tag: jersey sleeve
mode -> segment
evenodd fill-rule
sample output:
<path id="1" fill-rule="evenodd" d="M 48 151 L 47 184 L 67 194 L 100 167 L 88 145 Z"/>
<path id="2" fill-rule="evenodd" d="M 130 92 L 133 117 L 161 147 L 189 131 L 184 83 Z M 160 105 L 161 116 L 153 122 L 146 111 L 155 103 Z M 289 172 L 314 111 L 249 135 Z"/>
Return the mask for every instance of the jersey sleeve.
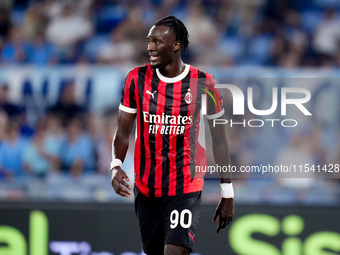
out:
<path id="1" fill-rule="evenodd" d="M 123 88 L 122 93 L 121 103 L 120 104 L 119 109 L 125 112 L 131 113 L 134 114 L 137 112 L 136 95 L 135 91 L 137 78 L 134 74 L 134 69 L 127 74 L 127 75 L 125 79 Z"/>
<path id="2" fill-rule="evenodd" d="M 220 91 L 214 86 L 218 83 L 217 82 L 213 77 L 207 79 L 207 92 L 206 90 L 207 98 L 207 113 L 206 117 L 208 120 L 211 119 L 215 119 L 220 117 L 224 115 L 224 111 L 222 97 Z"/>

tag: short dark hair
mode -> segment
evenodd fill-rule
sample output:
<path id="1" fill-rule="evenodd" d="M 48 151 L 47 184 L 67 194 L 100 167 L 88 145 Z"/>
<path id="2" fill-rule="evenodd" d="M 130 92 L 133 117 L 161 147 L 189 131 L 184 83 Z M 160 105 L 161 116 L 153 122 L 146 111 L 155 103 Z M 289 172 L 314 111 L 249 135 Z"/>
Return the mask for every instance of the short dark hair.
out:
<path id="1" fill-rule="evenodd" d="M 187 30 L 185 26 L 182 21 L 181 21 L 174 16 L 170 15 L 159 20 L 155 23 L 155 26 L 165 26 L 169 27 L 176 36 L 176 41 L 179 41 L 181 44 L 181 48 L 183 52 L 187 51 L 188 49 L 189 40 L 188 39 L 189 35 Z"/>

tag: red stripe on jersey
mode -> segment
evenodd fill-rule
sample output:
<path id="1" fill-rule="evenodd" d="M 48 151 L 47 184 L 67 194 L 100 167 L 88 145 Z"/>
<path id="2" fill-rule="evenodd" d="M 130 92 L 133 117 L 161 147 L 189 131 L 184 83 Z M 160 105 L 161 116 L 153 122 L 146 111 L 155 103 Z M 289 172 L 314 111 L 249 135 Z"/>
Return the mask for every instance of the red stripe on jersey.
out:
<path id="1" fill-rule="evenodd" d="M 137 135 L 135 142 L 134 161 L 134 165 L 135 181 L 138 182 L 139 182 L 140 178 L 140 171 L 136 171 L 136 169 L 139 169 L 141 164 L 141 160 L 137 153 L 141 150 L 141 142 L 139 138 L 142 134 L 141 133 L 141 121 L 139 112 L 137 110 L 136 121 L 136 137 Z M 140 89 L 138 85 L 139 84 L 136 84 L 135 89 L 136 99 L 136 103 L 137 109 L 140 109 L 139 90 Z"/>
<path id="2" fill-rule="evenodd" d="M 200 125 L 205 125 L 205 123 L 201 123 L 201 115 L 198 115 L 197 117 L 198 121 L 196 137 L 197 145 L 196 143 L 195 157 L 194 155 L 195 161 L 195 166 L 207 166 L 206 150 L 202 146 L 199 142 L 199 137 L 201 131 L 202 133 L 205 128 Z M 205 84 L 210 84 L 206 82 L 211 82 L 212 80 L 211 81 L 212 76 L 209 77 L 209 76 L 207 73 L 206 76 Z M 204 173 L 196 173 L 196 178 L 202 178 L 204 177 Z"/>
<path id="3" fill-rule="evenodd" d="M 177 179 L 177 169 L 176 165 L 177 157 L 176 151 L 177 135 L 173 134 L 170 134 L 169 139 L 170 148 L 169 151 L 169 159 L 170 163 L 169 176 L 169 189 L 168 194 L 169 196 L 176 195 Z M 181 95 L 182 81 L 174 83 L 173 88 L 173 100 L 172 115 L 177 116 L 180 114 L 180 108 L 182 100 Z"/>
<path id="4" fill-rule="evenodd" d="M 156 136 L 155 134 L 155 155 L 156 159 L 155 172 L 155 186 L 154 184 L 155 192 L 155 196 L 157 197 L 161 197 L 162 195 L 162 178 L 163 168 L 162 170 L 163 164 L 163 157 L 162 152 L 163 144 L 163 140 L 161 135 L 157 134 Z M 165 108 L 166 92 L 165 92 L 167 84 L 161 81 L 160 81 L 158 85 L 157 92 L 158 95 L 157 106 L 156 114 L 160 116 L 164 115 Z M 158 131 L 162 130 L 163 124 L 159 122 L 159 126 Z"/>
<path id="5" fill-rule="evenodd" d="M 183 193 L 188 193 L 192 180 L 193 176 L 191 176 L 190 166 L 191 156 L 192 143 L 191 138 L 191 128 L 195 128 L 194 123 L 194 119 L 193 121 L 190 125 L 186 125 L 185 130 L 184 141 L 185 145 L 187 144 L 184 149 L 184 165 L 183 169 L 184 181 Z M 191 90 L 185 93 L 191 93 L 192 97 L 192 101 L 189 106 L 188 108 L 188 112 L 187 116 L 195 115 L 194 114 L 196 110 L 197 90 L 198 74 L 198 70 L 194 68 L 190 67 L 190 72 L 189 89 Z"/>
<path id="6" fill-rule="evenodd" d="M 125 82 L 126 85 L 124 86 L 123 91 L 123 97 L 122 104 L 127 107 L 130 107 L 130 86 L 131 82 L 133 79 L 133 74 L 131 74 L 135 71 L 131 71 L 127 76 Z"/>
<path id="7" fill-rule="evenodd" d="M 190 72 L 191 72 L 190 79 L 190 91 L 193 96 L 192 103 L 189 108 L 188 116 L 192 115 L 193 116 L 197 110 L 197 106 L 201 105 L 196 103 L 200 100 L 199 92 L 198 87 L 199 77 L 199 70 L 195 68 L 191 67 Z M 193 161 L 196 167 L 196 162 L 198 158 L 197 151 L 199 143 L 198 144 L 199 125 L 194 126 L 194 121 L 191 125 L 186 127 L 186 135 L 188 135 L 188 141 L 190 141 L 189 151 L 187 151 L 188 158 L 185 162 L 186 164 L 188 159 L 190 164 L 191 153 L 191 149 L 193 146 L 193 144 L 196 144 L 195 151 L 195 155 Z M 200 179 L 195 176 L 191 176 L 190 167 L 189 166 L 185 176 L 186 180 L 184 188 L 184 193 L 196 192 L 202 190 L 204 182 L 203 179 Z M 190 137 L 190 129 L 195 128 L 195 137 Z M 198 111 L 195 122 L 200 120 L 200 115 Z M 201 157 L 206 158 L 206 155 L 199 153 Z M 187 177 L 190 173 L 190 179 Z M 194 139 L 195 141 L 190 140 Z"/>
<path id="8" fill-rule="evenodd" d="M 130 101 L 129 103 L 130 93 L 130 86 L 125 86 L 124 89 L 124 96 L 123 105 L 129 107 L 130 107 Z M 129 82 L 130 85 L 131 81 L 130 81 L 126 81 Z"/>
<path id="9" fill-rule="evenodd" d="M 151 154 L 149 146 L 144 146 L 149 144 L 149 123 L 144 123 L 143 115 L 142 113 L 142 118 L 138 122 L 137 129 L 139 125 L 139 131 L 141 131 L 140 124 L 144 125 L 144 132 L 137 134 L 144 137 L 144 144 L 140 144 L 138 146 L 143 146 L 145 151 L 145 155 L 137 154 L 137 150 L 135 150 L 135 162 L 138 161 L 138 164 L 135 165 L 136 183 L 139 189 L 142 193 L 147 195 L 149 191 L 148 182 L 150 171 L 151 160 L 150 159 L 150 154 Z M 142 95 L 138 95 L 143 98 L 141 100 L 137 100 L 138 102 L 142 101 L 142 105 L 139 105 L 139 109 L 142 111 L 149 112 L 149 102 L 150 98 L 145 96 L 147 90 L 151 91 L 151 82 L 153 75 L 153 70 L 149 65 L 146 71 Z M 140 174 L 140 160 L 143 156 L 145 160 L 145 171 L 142 180 Z M 140 139 L 138 139 L 139 143 L 140 143 Z M 140 114 L 137 115 L 140 116 Z"/>
<path id="10" fill-rule="evenodd" d="M 141 146 L 144 146 L 145 150 L 145 155 L 140 155 L 140 157 L 145 157 L 145 172 L 143 177 L 142 178 L 142 184 L 146 192 L 143 194 L 148 194 L 149 190 L 148 186 L 148 182 L 150 173 L 151 163 L 150 155 L 151 155 L 149 144 L 149 124 L 144 122 L 144 118 L 141 122 L 144 123 L 144 144 Z M 149 112 L 150 101 L 150 97 L 151 95 L 146 96 L 146 92 L 147 90 L 152 91 L 151 83 L 153 75 L 153 69 L 149 66 L 148 66 L 145 77 L 144 85 L 144 89 L 142 97 L 143 97 L 143 104 L 141 108 L 140 109 L 144 112 Z"/>
<path id="11" fill-rule="evenodd" d="M 125 106 L 131 108 L 131 106 L 132 102 L 130 100 L 131 96 L 130 92 L 134 92 L 134 97 L 137 109 L 140 109 L 139 90 L 140 89 L 138 85 L 139 72 L 139 68 L 135 68 L 129 72 L 125 80 L 123 91 L 123 95 L 121 103 Z M 142 136 L 141 130 L 141 126 L 142 122 L 141 121 L 140 114 L 137 112 L 136 118 L 137 132 L 136 131 L 137 137 L 135 145 L 134 164 L 134 172 L 136 176 L 135 179 L 136 182 L 140 183 L 140 170 L 136 171 L 136 169 L 140 169 L 141 163 L 141 159 L 138 153 L 139 152 L 141 151 L 141 146 L 142 148 L 141 142 L 139 138 L 140 137 Z M 134 87 L 134 91 L 131 91 L 131 83 L 133 80 L 135 85 Z M 144 193 L 146 191 L 144 190 L 140 190 Z M 141 187 L 143 186 L 139 185 L 137 186 Z"/>

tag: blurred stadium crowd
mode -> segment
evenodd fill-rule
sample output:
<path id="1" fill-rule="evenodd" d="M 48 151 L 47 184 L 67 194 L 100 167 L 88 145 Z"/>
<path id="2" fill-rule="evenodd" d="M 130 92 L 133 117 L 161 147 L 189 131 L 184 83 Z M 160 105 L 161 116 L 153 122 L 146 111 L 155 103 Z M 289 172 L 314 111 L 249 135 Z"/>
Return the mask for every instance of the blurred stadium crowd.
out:
<path id="1" fill-rule="evenodd" d="M 316 0 L 304 1 L 282 0 L 236 0 L 232 1 L 214 0 L 189 1 L 181 0 L 151 0 L 147 1 L 127 0 L 83 0 L 79 1 L 45 0 L 2 0 L 0 4 L 0 62 L 2 66 L 33 66 L 40 67 L 62 65 L 86 65 L 131 66 L 148 63 L 148 54 L 146 50 L 146 37 L 148 30 L 156 20 L 166 15 L 172 14 L 183 20 L 189 30 L 190 38 L 189 52 L 183 56 L 185 61 L 193 65 L 201 65 L 225 67 L 254 66 L 263 66 L 285 68 L 338 68 L 340 64 L 340 2 L 336 0 Z M 79 104 L 76 99 L 74 82 L 68 81 L 62 87 L 59 100 L 53 104 L 42 107 L 43 115 L 32 125 L 28 124 L 25 106 L 10 101 L 8 94 L 12 87 L 5 83 L 0 86 L 0 199 L 16 199 L 45 198 L 49 199 L 118 200 L 109 183 L 108 168 L 111 157 L 111 145 L 117 118 L 117 109 L 108 109 L 100 116 L 90 111 L 86 104 Z M 277 183 L 269 179 L 250 183 L 254 192 L 250 194 L 248 184 L 242 181 L 238 187 L 240 196 L 246 202 L 294 203 L 299 202 L 333 204 L 340 197 L 338 182 L 320 182 L 316 189 L 310 182 L 305 193 L 301 181 L 297 184 L 301 189 L 278 188 Z M 302 137 L 294 137 L 281 158 L 299 155 L 306 160 L 317 157 L 317 162 L 327 163 L 327 151 L 317 142 L 323 131 L 315 127 Z M 235 129 L 229 131 L 232 154 L 235 164 L 253 164 L 247 161 L 252 144 L 252 130 L 241 133 Z M 215 201 L 220 196 L 216 192 L 216 182 L 211 189 L 208 180 L 206 201 Z M 131 177 L 133 173 L 133 156 L 131 150 L 124 165 Z M 301 144 L 310 146 L 312 155 L 298 154 Z M 314 193 L 306 194 L 314 187 Z M 276 192 L 277 196 L 268 197 Z"/>
<path id="2" fill-rule="evenodd" d="M 2 0 L 0 6 L 0 47 L 2 64 L 29 64 L 38 65 L 71 64 L 81 62 L 97 64 L 106 64 L 143 63 L 147 62 L 145 39 L 149 28 L 158 19 L 171 13 L 183 20 L 189 30 L 190 38 L 190 50 L 186 57 L 192 64 L 213 64 L 230 66 L 239 65 L 261 65 L 291 68 L 296 67 L 338 67 L 340 63 L 339 39 L 340 35 L 339 17 L 340 3 L 335 0 L 310 0 L 306 1 L 278 0 L 235 1 L 209 0 L 192 1 L 180 0 L 150 0 L 146 1 L 130 0 L 126 1 L 112 0 L 84 0 L 80 1 L 46 0 Z"/>

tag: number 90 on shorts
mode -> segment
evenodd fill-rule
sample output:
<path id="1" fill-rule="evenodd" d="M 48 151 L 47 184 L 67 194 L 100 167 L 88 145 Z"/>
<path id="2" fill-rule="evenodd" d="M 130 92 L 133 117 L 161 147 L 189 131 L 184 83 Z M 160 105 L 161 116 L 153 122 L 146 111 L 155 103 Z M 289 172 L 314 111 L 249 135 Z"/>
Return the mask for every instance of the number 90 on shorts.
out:
<path id="1" fill-rule="evenodd" d="M 189 229 L 192 223 L 192 215 L 191 211 L 187 209 L 183 209 L 180 213 L 178 210 L 173 210 L 170 214 L 170 228 L 173 229 L 175 229 L 179 224 L 182 228 Z"/>

